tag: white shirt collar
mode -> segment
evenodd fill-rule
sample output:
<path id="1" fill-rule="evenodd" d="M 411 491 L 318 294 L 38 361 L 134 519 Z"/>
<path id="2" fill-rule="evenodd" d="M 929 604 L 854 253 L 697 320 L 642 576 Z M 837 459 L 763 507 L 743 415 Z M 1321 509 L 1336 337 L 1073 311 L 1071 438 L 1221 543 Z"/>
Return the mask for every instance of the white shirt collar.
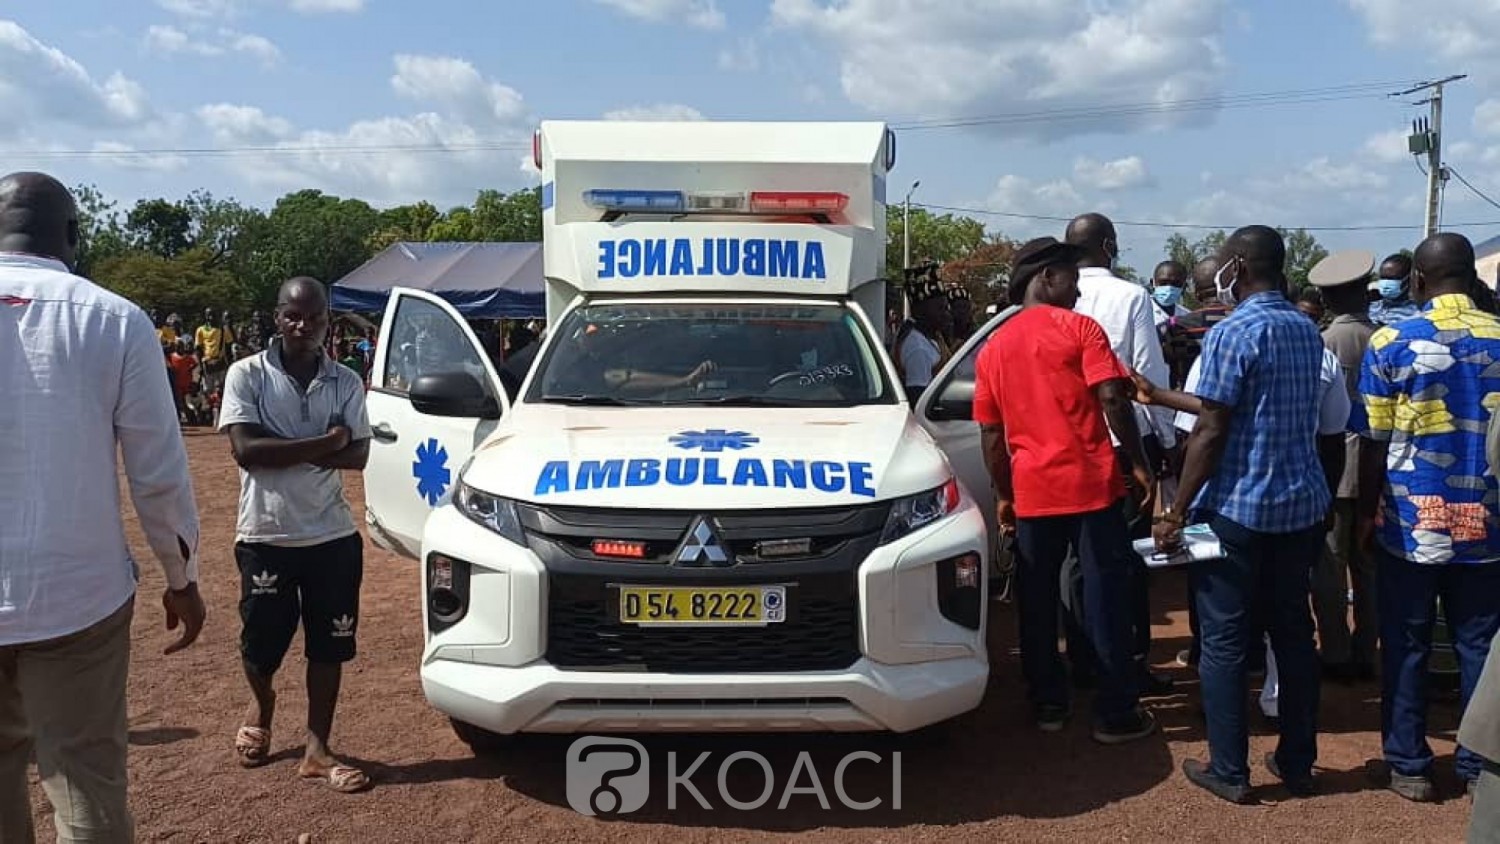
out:
<path id="1" fill-rule="evenodd" d="M 49 257 L 26 253 L 0 251 L 0 263 L 6 264 L 19 265 L 56 270 L 67 273 L 72 272 L 62 261 Z"/>
<path id="2" fill-rule="evenodd" d="M 1092 267 L 1083 267 L 1079 269 L 1079 277 L 1104 278 L 1124 281 L 1114 275 L 1108 268 Z"/>

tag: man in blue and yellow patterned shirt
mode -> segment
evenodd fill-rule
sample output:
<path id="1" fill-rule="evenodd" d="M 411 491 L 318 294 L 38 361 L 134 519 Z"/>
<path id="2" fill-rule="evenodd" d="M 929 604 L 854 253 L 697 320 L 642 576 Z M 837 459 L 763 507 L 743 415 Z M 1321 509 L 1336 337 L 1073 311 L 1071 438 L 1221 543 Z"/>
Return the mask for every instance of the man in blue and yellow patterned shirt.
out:
<path id="1" fill-rule="evenodd" d="M 1464 706 L 1468 702 L 1500 624 L 1500 511 L 1495 474 L 1485 451 L 1487 425 L 1500 397 L 1500 319 L 1477 309 L 1467 292 L 1475 280 L 1474 251 L 1466 237 L 1445 232 L 1426 239 L 1416 251 L 1411 293 L 1423 309 L 1417 316 L 1380 329 L 1372 336 L 1360 379 L 1366 435 L 1387 447 L 1365 450 L 1360 484 L 1363 534 L 1373 536 L 1378 564 L 1378 597 L 1382 647 L 1382 731 L 1392 790 L 1410 800 L 1432 800 L 1431 751 L 1426 740 L 1427 668 L 1437 603 L 1440 599 L 1460 662 Z M 1483 762 L 1473 752 L 1460 747 L 1455 769 L 1470 784 L 1478 777 Z"/>

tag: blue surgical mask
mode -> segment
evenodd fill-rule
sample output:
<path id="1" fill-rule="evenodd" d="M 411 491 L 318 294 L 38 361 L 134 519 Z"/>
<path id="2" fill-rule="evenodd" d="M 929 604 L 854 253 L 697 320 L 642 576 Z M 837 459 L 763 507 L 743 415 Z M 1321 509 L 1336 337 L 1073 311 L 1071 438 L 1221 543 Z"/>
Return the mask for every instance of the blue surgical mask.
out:
<path id="1" fill-rule="evenodd" d="M 1388 301 L 1399 299 L 1401 297 L 1406 279 L 1387 279 L 1383 278 L 1378 280 L 1377 285 L 1377 289 L 1382 298 Z"/>
<path id="2" fill-rule="evenodd" d="M 1158 304 L 1165 308 L 1173 308 L 1180 302 L 1183 292 L 1182 288 L 1165 285 L 1154 287 L 1152 293 L 1153 297 Z"/>

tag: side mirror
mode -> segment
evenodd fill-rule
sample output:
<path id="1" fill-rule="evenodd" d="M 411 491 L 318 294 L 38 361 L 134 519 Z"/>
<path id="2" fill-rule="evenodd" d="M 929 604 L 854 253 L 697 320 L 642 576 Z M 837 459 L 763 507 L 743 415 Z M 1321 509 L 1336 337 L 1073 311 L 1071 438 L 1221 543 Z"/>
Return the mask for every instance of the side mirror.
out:
<path id="1" fill-rule="evenodd" d="M 968 380 L 954 380 L 947 385 L 936 399 L 929 404 L 927 416 L 931 421 L 972 421 L 973 382 Z"/>
<path id="2" fill-rule="evenodd" d="M 456 371 L 422 375 L 415 379 L 408 392 L 408 398 L 415 410 L 425 415 L 489 419 L 497 419 L 501 415 L 498 401 L 486 391 L 479 379 L 466 372 Z"/>

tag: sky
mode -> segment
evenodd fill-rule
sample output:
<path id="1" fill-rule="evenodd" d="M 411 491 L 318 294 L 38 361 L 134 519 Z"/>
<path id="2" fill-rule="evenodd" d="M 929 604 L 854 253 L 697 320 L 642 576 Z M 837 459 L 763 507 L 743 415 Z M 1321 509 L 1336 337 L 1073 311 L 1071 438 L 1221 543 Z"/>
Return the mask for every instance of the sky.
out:
<path id="1" fill-rule="evenodd" d="M 1150 268 L 1173 230 L 1190 236 L 1251 223 L 1313 228 L 1326 247 L 1391 252 L 1420 240 L 1426 182 L 1405 144 L 1412 120 L 1428 110 L 1391 93 L 1425 80 L 1468 73 L 1445 89 L 1444 162 L 1489 197 L 1500 199 L 1500 57 L 1483 36 L 1500 30 L 1500 3 L 1490 0 L 723 0 L 0 0 L 0 170 L 43 169 L 70 184 L 93 184 L 121 203 L 201 189 L 265 207 L 287 191 L 311 187 L 385 207 L 427 199 L 442 207 L 469 202 L 480 189 L 514 190 L 537 183 L 527 165 L 531 132 L 541 119 L 885 120 L 898 130 L 898 159 L 887 200 L 898 204 L 917 180 L 913 203 L 960 210 L 1015 239 L 1062 232 L 1061 218 L 1098 210 L 1122 222 L 1119 233 L 1125 264 Z M 1500 234 L 1500 209 L 1454 179 L 1445 193 L 1444 223 L 1478 242 Z"/>

